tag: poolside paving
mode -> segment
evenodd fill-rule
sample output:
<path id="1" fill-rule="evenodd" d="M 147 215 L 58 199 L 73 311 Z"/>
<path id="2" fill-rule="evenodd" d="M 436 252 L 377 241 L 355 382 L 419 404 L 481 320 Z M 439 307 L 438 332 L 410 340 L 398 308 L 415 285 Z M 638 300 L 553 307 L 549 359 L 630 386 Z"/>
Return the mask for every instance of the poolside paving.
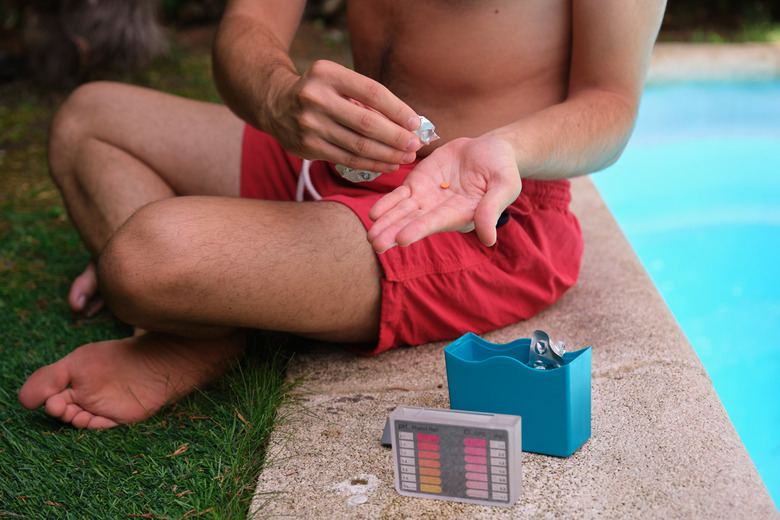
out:
<path id="1" fill-rule="evenodd" d="M 683 81 L 751 81 L 780 79 L 780 42 L 773 43 L 707 44 L 665 43 L 655 45 L 648 78 L 650 84 L 659 84 Z"/>
<path id="2" fill-rule="evenodd" d="M 399 496 L 394 490 L 391 451 L 378 441 L 388 414 L 399 405 L 449 408 L 443 342 L 391 351 L 372 358 L 357 357 L 331 345 L 318 345 L 296 356 L 287 373 L 290 378 L 304 377 L 305 384 L 279 412 L 279 422 L 268 448 L 268 466 L 259 479 L 252 518 L 353 519 L 477 519 L 554 518 L 775 519 L 780 515 L 732 424 L 699 360 L 588 177 L 573 180 L 573 208 L 582 225 L 586 246 L 579 283 L 559 301 L 533 318 L 483 336 L 498 344 L 529 336 L 536 329 L 546 330 L 554 341 L 562 338 L 571 350 L 592 346 L 592 437 L 568 459 L 523 452 L 523 492 L 511 509 Z M 367 500 L 355 505 L 350 499 L 357 495 Z"/>

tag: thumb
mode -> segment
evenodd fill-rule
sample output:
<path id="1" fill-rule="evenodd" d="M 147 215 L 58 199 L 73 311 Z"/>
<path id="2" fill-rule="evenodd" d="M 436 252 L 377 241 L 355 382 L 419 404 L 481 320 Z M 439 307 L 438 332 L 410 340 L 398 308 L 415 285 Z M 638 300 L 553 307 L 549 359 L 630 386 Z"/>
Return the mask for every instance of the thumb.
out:
<path id="1" fill-rule="evenodd" d="M 497 240 L 497 235 L 496 226 L 499 218 L 502 213 L 510 204 L 516 200 L 519 195 L 521 190 L 521 185 L 515 190 L 503 190 L 495 188 L 489 189 L 475 209 L 474 218 L 474 224 L 477 235 L 481 243 L 489 247 L 494 245 Z"/>

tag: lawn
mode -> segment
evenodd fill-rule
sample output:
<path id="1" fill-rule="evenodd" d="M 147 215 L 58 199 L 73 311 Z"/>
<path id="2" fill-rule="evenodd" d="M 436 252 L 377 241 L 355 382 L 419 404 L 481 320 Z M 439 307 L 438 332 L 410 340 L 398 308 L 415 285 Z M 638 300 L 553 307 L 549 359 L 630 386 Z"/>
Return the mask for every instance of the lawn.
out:
<path id="1" fill-rule="evenodd" d="M 210 387 L 201 389 L 142 424 L 99 432 L 74 429 L 48 417 L 43 410 L 28 412 L 17 403 L 16 392 L 28 375 L 38 367 L 53 362 L 84 343 L 126 336 L 132 331 L 105 311 L 92 319 L 73 319 L 65 299 L 72 279 L 82 270 L 89 258 L 67 216 L 61 198 L 47 174 L 45 147 L 49 121 L 67 93 L 45 91 L 23 80 L 0 85 L 0 309 L 0 518 L 107 518 L 246 518 L 276 409 L 288 390 L 283 375 L 289 336 L 252 332 L 250 354 L 236 370 Z M 172 58 L 125 80 L 198 99 L 219 101 L 211 79 L 208 49 L 186 49 L 175 46 Z"/>

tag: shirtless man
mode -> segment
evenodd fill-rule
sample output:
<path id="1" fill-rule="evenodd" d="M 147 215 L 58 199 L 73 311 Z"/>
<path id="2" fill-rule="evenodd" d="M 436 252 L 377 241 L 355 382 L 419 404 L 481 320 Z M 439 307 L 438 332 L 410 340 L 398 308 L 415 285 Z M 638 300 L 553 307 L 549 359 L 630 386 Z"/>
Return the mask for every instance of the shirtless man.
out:
<path id="1" fill-rule="evenodd" d="M 215 43 L 215 78 L 229 109 L 118 84 L 89 84 L 73 92 L 54 120 L 50 145 L 50 168 L 82 238 L 95 260 L 73 284 L 69 302 L 76 311 L 92 310 L 99 293 L 117 316 L 138 328 L 132 338 L 86 345 L 31 375 L 18 394 L 21 403 L 30 410 L 45 405 L 47 413 L 77 427 L 104 428 L 145 419 L 160 408 L 226 371 L 245 350 L 243 328 L 282 330 L 318 339 L 371 345 L 367 351 L 454 337 L 468 329 L 480 332 L 516 321 L 550 303 L 575 280 L 582 246 L 575 220 L 567 211 L 568 178 L 600 170 L 618 158 L 633 127 L 652 46 L 662 18 L 665 0 L 350 0 L 348 7 L 355 71 L 321 60 L 299 75 L 287 54 L 303 11 L 305 0 L 236 0 L 229 3 Z M 310 179 L 324 201 L 293 203 L 299 157 L 381 172 L 377 190 L 341 180 L 325 162 L 312 162 Z M 424 148 L 413 131 L 420 125 L 417 113 L 434 122 L 441 139 Z"/>

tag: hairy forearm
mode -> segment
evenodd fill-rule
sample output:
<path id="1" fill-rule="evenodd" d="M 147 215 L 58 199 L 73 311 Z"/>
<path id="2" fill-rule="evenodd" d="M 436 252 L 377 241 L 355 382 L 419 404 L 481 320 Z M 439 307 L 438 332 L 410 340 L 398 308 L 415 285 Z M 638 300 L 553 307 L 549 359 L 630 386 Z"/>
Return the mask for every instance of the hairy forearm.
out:
<path id="1" fill-rule="evenodd" d="M 227 105 L 242 119 L 271 135 L 290 154 L 305 159 L 329 161 L 371 171 L 394 171 L 399 165 L 413 162 L 420 140 L 412 132 L 420 123 L 414 111 L 384 86 L 339 64 L 321 59 L 299 74 L 289 56 L 289 49 L 300 22 L 305 4 L 305 0 L 232 0 L 222 22 L 214 48 L 214 69 L 216 84 Z"/>
<path id="2" fill-rule="evenodd" d="M 273 100 L 277 98 L 279 89 L 297 77 L 297 71 L 288 54 L 288 42 L 283 42 L 264 25 L 246 16 L 228 13 L 223 19 L 215 41 L 213 53 L 213 65 L 215 82 L 219 93 L 229 108 L 241 118 L 257 128 L 267 129 L 272 118 Z"/>
<path id="3" fill-rule="evenodd" d="M 595 172 L 612 164 L 621 154 L 633 129 L 638 101 L 632 97 L 598 89 L 586 89 L 570 97 L 565 101 L 489 133 L 510 142 L 516 152 L 518 167 L 521 177 L 534 179 L 551 180 L 575 177 Z"/>

